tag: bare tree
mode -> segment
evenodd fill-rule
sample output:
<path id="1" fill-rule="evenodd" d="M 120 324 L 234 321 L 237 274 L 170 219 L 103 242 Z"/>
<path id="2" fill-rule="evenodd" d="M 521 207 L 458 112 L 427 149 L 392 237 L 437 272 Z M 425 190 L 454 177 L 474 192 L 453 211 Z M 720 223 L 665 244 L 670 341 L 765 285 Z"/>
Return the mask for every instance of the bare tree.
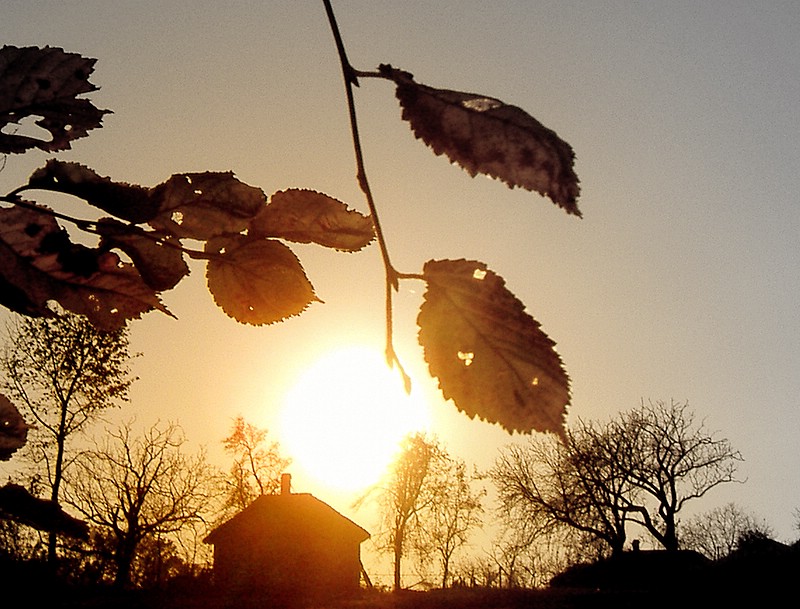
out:
<path id="1" fill-rule="evenodd" d="M 16 317 L 6 327 L 5 343 L 0 357 L 3 373 L 0 388 L 25 409 L 35 421 L 31 445 L 34 462 L 43 463 L 52 502 L 59 503 L 63 475 L 69 464 L 68 440 L 81 431 L 105 409 L 127 401 L 129 388 L 135 379 L 129 373 L 128 333 L 126 328 L 110 332 L 97 331 L 84 317 L 69 312 L 52 317 L 36 318 Z M 48 559 L 52 564 L 56 557 L 56 532 L 50 532 L 48 540 Z"/>
<path id="2" fill-rule="evenodd" d="M 667 550 L 678 550 L 677 515 L 687 502 L 703 496 L 718 485 L 733 481 L 737 463 L 742 457 L 725 439 L 717 439 L 701 425 L 697 426 L 687 404 L 645 403 L 605 424 L 580 421 L 575 429 L 567 430 L 565 442 L 547 436 L 532 438 L 528 445 L 512 445 L 502 452 L 490 474 L 497 487 L 501 503 L 507 512 L 539 525 L 543 531 L 563 525 L 592 536 L 607 544 L 614 556 L 624 551 L 628 524 L 640 524 Z"/>
<path id="3" fill-rule="evenodd" d="M 229 516 L 233 512 L 238 512 L 245 508 L 259 495 L 276 493 L 280 487 L 281 475 L 292 461 L 281 456 L 278 442 L 267 441 L 268 430 L 255 427 L 240 415 L 234 420 L 230 435 L 223 442 L 225 450 L 235 458 L 226 481 L 227 495 L 224 508 L 223 517 Z"/>
<path id="4" fill-rule="evenodd" d="M 81 454 L 69 479 L 68 501 L 88 522 L 109 532 L 113 538 L 113 561 L 115 565 L 115 586 L 126 587 L 131 583 L 131 572 L 141 544 L 146 540 L 174 536 L 194 524 L 204 520 L 204 513 L 208 509 L 215 482 L 215 471 L 207 464 L 203 450 L 191 456 L 184 451 L 185 438 L 179 425 L 171 424 L 161 427 L 157 424 L 138 436 L 134 436 L 131 424 L 126 424 L 115 430 L 110 430 L 94 448 Z"/>
<path id="5" fill-rule="evenodd" d="M 601 428 L 580 420 L 577 428 L 567 430 L 565 443 L 550 435 L 532 437 L 527 444 L 510 446 L 502 451 L 489 475 L 497 488 L 500 502 L 510 521 L 528 522 L 540 535 L 565 526 L 587 534 L 604 542 L 614 555 L 623 552 L 626 539 L 626 527 L 631 511 L 630 502 L 636 494 L 615 460 L 608 459 L 608 452 L 617 441 Z"/>
<path id="6" fill-rule="evenodd" d="M 469 533 L 481 524 L 482 499 L 485 495 L 485 490 L 475 491 L 472 486 L 476 476 L 470 476 L 464 461 L 453 459 L 442 449 L 435 467 L 431 468 L 429 473 L 431 489 L 436 496 L 431 504 L 418 537 L 418 552 L 426 555 L 430 553 L 438 557 L 441 577 L 441 587 L 446 588 L 450 579 L 451 563 L 454 553 L 468 542 Z"/>
<path id="7" fill-rule="evenodd" d="M 380 532 L 374 537 L 380 549 L 391 552 L 393 556 L 393 585 L 395 590 L 402 589 L 402 559 L 411 551 L 419 547 L 420 539 L 424 520 L 438 496 L 439 492 L 434 482 L 433 470 L 436 462 L 441 460 L 444 452 L 436 441 L 428 439 L 424 434 L 417 433 L 405 437 L 400 453 L 391 467 L 384 486 L 371 489 L 357 504 L 363 503 L 368 497 L 376 493 L 382 522 Z"/>
<path id="8" fill-rule="evenodd" d="M 733 448 L 727 439 L 717 437 L 706 429 L 703 423 L 696 425 L 688 403 L 642 402 L 641 406 L 624 414 L 610 426 L 610 437 L 623 438 L 625 450 L 609 451 L 608 455 L 626 475 L 627 479 L 649 500 L 637 504 L 632 520 L 642 525 L 667 551 L 679 550 L 677 515 L 688 502 L 704 496 L 719 485 L 734 481 L 738 462 L 742 461 L 742 455 Z"/>
<path id="9" fill-rule="evenodd" d="M 715 560 L 726 557 L 737 549 L 739 542 L 743 535 L 755 532 L 771 537 L 772 531 L 765 521 L 746 512 L 735 503 L 731 502 L 695 516 L 683 526 L 681 538 L 681 548 L 691 549 L 702 553 L 710 559 Z"/>

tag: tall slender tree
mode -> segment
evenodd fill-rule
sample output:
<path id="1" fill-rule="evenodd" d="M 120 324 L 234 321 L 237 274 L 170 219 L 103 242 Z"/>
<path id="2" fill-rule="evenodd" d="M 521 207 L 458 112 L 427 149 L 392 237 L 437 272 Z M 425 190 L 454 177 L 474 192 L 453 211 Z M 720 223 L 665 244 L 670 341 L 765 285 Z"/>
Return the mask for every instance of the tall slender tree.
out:
<path id="1" fill-rule="evenodd" d="M 476 476 L 468 473 L 465 461 L 449 456 L 443 449 L 429 474 L 431 493 L 436 496 L 431 503 L 421 529 L 419 539 L 419 552 L 427 556 L 438 557 L 441 587 L 446 588 L 451 578 L 452 559 L 457 550 L 467 544 L 470 532 L 481 524 L 482 500 L 485 495 L 485 490 L 475 490 L 473 486 Z"/>
<path id="2" fill-rule="evenodd" d="M 278 442 L 268 440 L 268 429 L 259 428 L 245 420 L 240 414 L 234 420 L 230 435 L 223 440 L 224 448 L 234 459 L 228 476 L 225 480 L 226 490 L 226 499 L 223 509 L 223 517 L 246 508 L 259 495 L 276 493 L 280 486 L 281 475 L 291 461 L 281 455 Z"/>
<path id="3" fill-rule="evenodd" d="M 43 469 L 51 502 L 59 503 L 64 475 L 72 459 L 69 442 L 104 410 L 127 401 L 129 388 L 135 379 L 129 372 L 130 353 L 127 327 L 112 331 L 98 331 L 86 318 L 72 313 L 62 313 L 49 317 L 14 317 L 5 328 L 5 340 L 0 356 L 3 375 L 0 381 L 0 388 L 32 418 L 34 426 L 28 456 Z M 48 537 L 48 560 L 52 565 L 56 559 L 57 533 L 51 532 Z"/>
<path id="4" fill-rule="evenodd" d="M 384 485 L 371 489 L 366 496 L 376 493 L 382 522 L 376 540 L 382 550 L 390 552 L 393 557 L 393 588 L 399 591 L 402 587 L 402 559 L 421 544 L 424 524 L 441 493 L 441 487 L 437 484 L 435 472 L 445 458 L 444 450 L 437 442 L 421 433 L 408 435 L 403 441 L 400 452 L 390 468 Z"/>

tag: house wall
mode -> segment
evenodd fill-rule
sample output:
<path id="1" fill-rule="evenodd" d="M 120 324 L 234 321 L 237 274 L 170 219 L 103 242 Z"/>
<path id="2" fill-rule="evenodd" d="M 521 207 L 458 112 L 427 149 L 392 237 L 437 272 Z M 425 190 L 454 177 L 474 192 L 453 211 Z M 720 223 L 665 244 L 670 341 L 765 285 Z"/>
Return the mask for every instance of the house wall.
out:
<path id="1" fill-rule="evenodd" d="M 339 594 L 357 590 L 360 579 L 360 543 L 349 540 L 305 535 L 287 535 L 277 539 L 261 537 L 219 540 L 215 545 L 214 563 L 215 581 L 229 589 L 236 591 L 251 589 L 269 590 L 278 594 L 317 593 Z"/>

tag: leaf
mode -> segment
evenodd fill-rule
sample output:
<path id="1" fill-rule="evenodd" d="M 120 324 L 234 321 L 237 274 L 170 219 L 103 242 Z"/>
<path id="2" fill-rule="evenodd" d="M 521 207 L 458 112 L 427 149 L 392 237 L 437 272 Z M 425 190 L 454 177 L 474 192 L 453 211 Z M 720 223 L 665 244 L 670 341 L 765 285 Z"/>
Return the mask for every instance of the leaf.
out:
<path id="1" fill-rule="evenodd" d="M 481 173 L 501 180 L 509 186 L 539 192 L 570 213 L 581 216 L 576 203 L 579 193 L 578 178 L 573 169 L 574 153 L 570 145 L 523 110 L 493 98 L 477 94 L 434 88 L 414 82 L 412 74 L 382 64 L 378 70 L 396 83 L 396 95 L 402 108 L 402 118 L 408 121 L 416 137 L 424 141 L 438 155 L 445 153 L 451 161 L 460 165 L 472 176 Z"/>
<path id="2" fill-rule="evenodd" d="M 524 311 L 524 306 L 505 286 L 504 280 L 486 267 L 483 262 L 463 260 L 427 261 L 422 272 L 427 288 L 417 321 L 420 328 L 419 337 L 431 374 L 439 379 L 439 385 L 446 399 L 453 399 L 459 409 L 471 417 L 475 416 L 500 425 L 512 432 L 551 431 L 563 437 L 566 408 L 569 403 L 569 380 L 553 342 L 540 329 L 540 325 Z"/>
<path id="3" fill-rule="evenodd" d="M 71 141 L 86 136 L 90 130 L 101 127 L 102 117 L 110 111 L 97 109 L 90 101 L 77 97 L 98 89 L 88 81 L 96 60 L 65 52 L 59 48 L 18 47 L 5 45 L 0 50 L 0 153 L 20 153 L 35 148 L 47 151 L 69 150 Z M 35 124 L 50 133 L 51 139 L 47 141 L 33 136 L 13 133 L 7 126 L 21 123 L 27 119 L 36 119 Z"/>
<path id="4" fill-rule="evenodd" d="M 32 495 L 22 486 L 12 483 L 8 483 L 0 489 L 0 520 L 8 519 L 23 523 L 42 531 L 54 531 L 78 539 L 87 539 L 89 530 L 88 525 L 64 512 L 56 502 L 37 498 Z"/>
<path id="5" fill-rule="evenodd" d="M 204 240 L 227 233 L 237 233 L 247 228 L 250 222 L 266 203 L 266 197 L 262 190 L 248 185 L 238 180 L 232 172 L 178 173 L 154 188 L 151 195 L 160 210 L 158 216 L 149 223 L 153 226 L 178 237 Z"/>
<path id="6" fill-rule="evenodd" d="M 301 313 L 305 310 L 310 303 L 318 299 L 298 259 L 286 245 L 274 240 L 255 240 L 239 235 L 213 238 L 206 245 L 206 251 L 219 255 L 210 259 L 207 266 L 207 283 L 216 303 L 230 316 L 242 323 L 257 325 L 270 324 Z"/>
<path id="7" fill-rule="evenodd" d="M 0 209 L 0 285 L 13 287 L 13 297 L 2 302 L 17 311 L 31 316 L 51 316 L 48 301 L 57 300 L 65 309 L 85 316 L 100 330 L 114 330 L 123 327 L 127 320 L 137 318 L 143 313 L 155 309 L 170 314 L 160 301 L 156 292 L 143 281 L 133 264 L 121 262 L 116 254 L 96 248 L 90 248 L 71 242 L 68 235 L 47 212 L 45 207 L 25 202 L 31 209 L 20 206 Z"/>
<path id="8" fill-rule="evenodd" d="M 310 190 L 298 189 L 290 189 L 274 193 L 270 198 L 270 202 L 253 220 L 248 230 L 248 235 L 256 237 L 276 237 L 299 243 L 314 243 L 339 250 L 354 252 L 366 247 L 374 239 L 374 231 L 371 219 L 354 210 L 350 210 L 345 204 L 325 194 Z"/>
<path id="9" fill-rule="evenodd" d="M 91 169 L 78 163 L 64 162 L 53 159 L 47 162 L 46 166 L 37 170 L 30 176 L 28 185 L 33 188 L 66 193 L 83 199 L 93 206 L 122 219 L 137 223 L 144 222 L 153 219 L 159 211 L 159 203 L 150 199 L 150 189 L 141 186 L 115 182 L 108 178 L 100 176 Z"/>
<path id="10" fill-rule="evenodd" d="M 15 451 L 24 446 L 27 440 L 27 432 L 29 427 L 25 422 L 15 405 L 7 398 L 0 393 L 0 461 L 7 461 Z"/>
<path id="11" fill-rule="evenodd" d="M 176 247 L 171 247 L 170 244 L 180 245 L 177 240 L 147 233 L 139 227 L 121 223 L 111 219 L 104 219 L 97 223 L 98 231 L 103 237 L 100 244 L 101 249 L 119 248 L 130 257 L 145 283 L 154 290 L 161 291 L 172 289 L 181 279 L 189 274 L 189 269 L 183 257 L 182 251 Z"/>

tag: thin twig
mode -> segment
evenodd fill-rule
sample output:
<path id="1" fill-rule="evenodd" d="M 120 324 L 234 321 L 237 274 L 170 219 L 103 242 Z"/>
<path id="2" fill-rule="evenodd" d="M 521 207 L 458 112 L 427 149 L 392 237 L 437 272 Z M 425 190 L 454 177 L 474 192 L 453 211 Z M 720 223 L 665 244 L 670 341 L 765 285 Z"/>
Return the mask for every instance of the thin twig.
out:
<path id="1" fill-rule="evenodd" d="M 102 237 L 104 233 L 100 229 L 97 221 L 76 218 L 22 199 L 17 195 L 26 190 L 32 190 L 27 186 L 19 188 L 4 196 L 0 196 L 0 200 L 34 212 L 52 217 L 72 224 L 84 232 Z M 166 239 L 154 233 L 146 231 L 134 224 L 126 224 L 127 228 L 137 235 L 170 248 L 178 250 L 195 260 L 210 260 L 218 256 L 216 254 L 184 247 L 180 242 Z"/>
<path id="2" fill-rule="evenodd" d="M 387 362 L 392 366 L 396 365 L 402 374 L 407 391 L 410 385 L 410 379 L 403 369 L 401 364 L 394 350 L 393 343 L 392 291 L 398 289 L 398 279 L 399 275 L 391 263 L 387 247 L 366 173 L 359 133 L 353 91 L 353 85 L 358 86 L 358 75 L 374 77 L 376 73 L 366 73 L 355 70 L 349 62 L 330 0 L 323 0 L 329 22 L 335 41 L 342 69 L 347 101 L 357 169 L 357 181 L 366 198 L 384 264 L 386 284 L 385 296 L 386 310 L 386 354 Z"/>

